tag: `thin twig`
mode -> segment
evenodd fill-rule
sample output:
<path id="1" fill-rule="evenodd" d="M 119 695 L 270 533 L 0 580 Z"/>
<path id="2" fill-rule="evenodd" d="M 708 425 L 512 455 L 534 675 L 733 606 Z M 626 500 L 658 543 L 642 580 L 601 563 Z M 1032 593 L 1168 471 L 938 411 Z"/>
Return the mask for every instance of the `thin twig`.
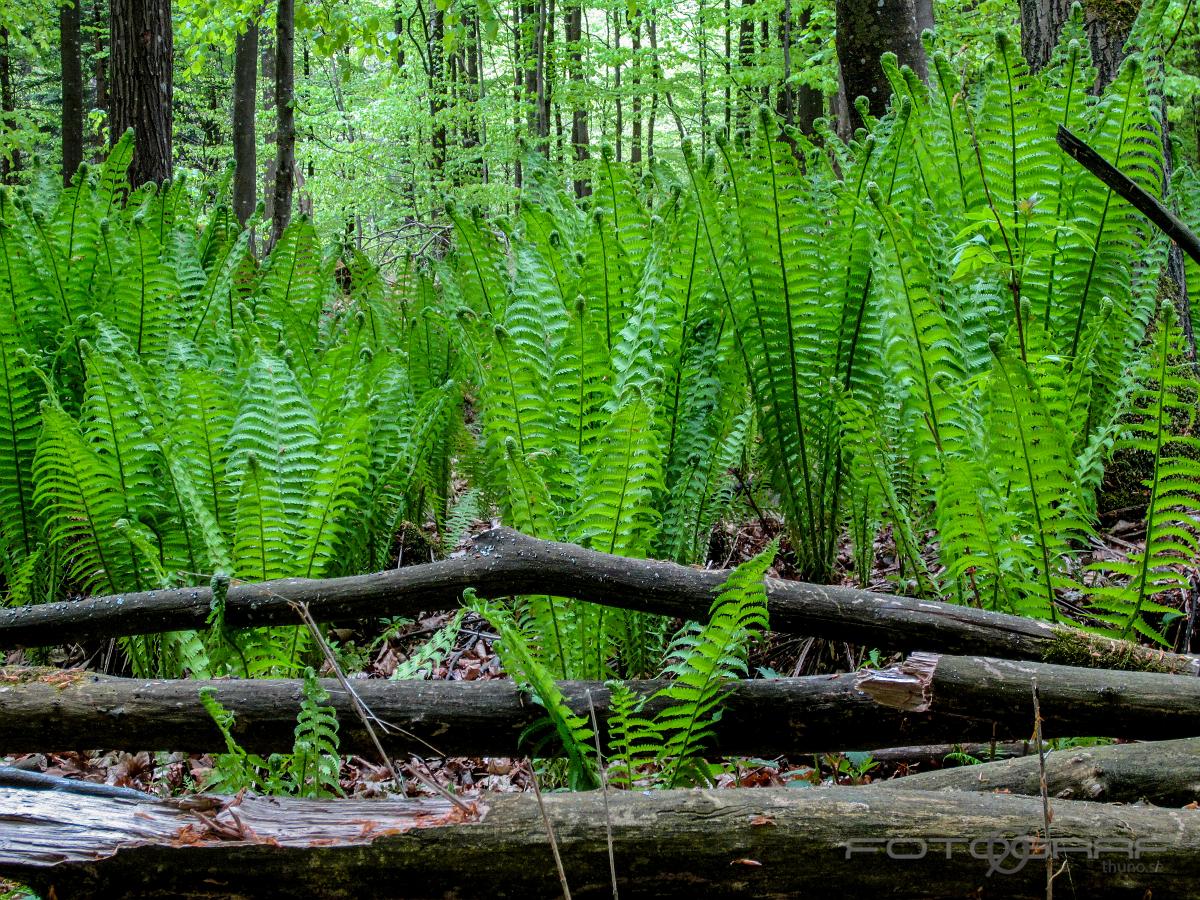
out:
<path id="1" fill-rule="evenodd" d="M 609 804 L 607 775 L 604 765 L 600 741 L 598 721 L 590 688 L 586 693 L 593 730 L 597 757 L 597 766 L 602 789 L 604 805 L 607 849 L 612 886 L 613 900 L 619 900 L 618 884 L 615 863 L 611 818 Z"/>
<path id="2" fill-rule="evenodd" d="M 1050 824 L 1052 817 L 1049 804 L 1048 789 L 1045 764 L 1045 755 L 1042 737 L 1042 718 L 1040 714 L 1040 700 L 1037 679 L 1032 678 L 1032 694 L 1035 719 L 1034 728 L 1034 738 L 1036 742 L 1039 760 L 1040 790 L 1043 808 L 1046 875 L 1046 900 L 1053 900 L 1054 860 L 1050 832 Z"/>
<path id="3" fill-rule="evenodd" d="M 391 758 L 384 749 L 372 722 L 378 720 L 353 688 L 320 630 L 306 603 L 292 602 L 292 606 L 297 610 L 337 679 L 350 698 L 351 704 L 362 723 L 378 754 L 398 786 L 404 783 L 397 771 Z M 418 781 L 426 787 L 442 796 L 463 812 L 471 812 L 471 806 L 414 766 L 405 764 L 405 769 Z"/>
<path id="4" fill-rule="evenodd" d="M 531 779 L 536 799 L 547 833 L 553 857 L 562 889 L 564 900 L 571 900 L 570 891 L 554 831 L 545 807 L 534 764 L 531 758 L 530 763 Z"/>

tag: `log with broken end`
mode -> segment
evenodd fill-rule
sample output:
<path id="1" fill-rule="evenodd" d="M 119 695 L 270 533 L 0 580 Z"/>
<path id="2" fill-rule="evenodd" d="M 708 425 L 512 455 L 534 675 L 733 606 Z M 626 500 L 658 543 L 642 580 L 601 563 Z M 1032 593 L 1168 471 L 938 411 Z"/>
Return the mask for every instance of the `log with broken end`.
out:
<path id="1" fill-rule="evenodd" d="M 317 621 L 367 620 L 455 607 L 468 587 L 485 599 L 528 594 L 549 594 L 690 620 L 703 619 L 727 572 L 698 570 L 667 562 L 629 559 L 530 537 L 501 527 L 477 537 L 460 557 L 368 575 L 322 580 L 291 579 L 230 587 L 223 616 L 229 628 L 300 623 L 294 603 L 306 603 Z M 1200 674 L 1200 660 L 1112 640 L 1047 622 L 938 602 L 874 593 L 856 589 L 767 579 L 771 629 L 877 647 L 981 654 L 1097 667 Z M 0 647 L 50 645 L 79 640 L 205 628 L 213 598 L 210 588 L 197 587 L 127 594 L 0 610 Z"/>
<path id="2" fill-rule="evenodd" d="M 780 789 L 634 791 L 589 792 L 544 795 L 573 897 L 612 896 L 605 831 L 610 824 L 620 896 L 774 898 L 810 896 L 884 896 L 1045 898 L 1045 868 L 1039 856 L 1047 846 L 1067 868 L 1060 882 L 1081 898 L 1190 896 L 1200 874 L 1200 812 L 1055 800 L 1050 843 L 1042 839 L 1043 814 L 1038 797 L 849 788 L 800 790 Z M 6 822 L 0 849 L 0 872 L 60 900 L 79 897 L 433 897 L 530 898 L 562 895 L 542 816 L 530 795 L 480 796 L 465 814 L 441 799 L 333 802 L 250 798 L 210 798 L 208 805 L 75 794 L 70 791 L 6 787 L 0 777 L 0 819 Z"/>

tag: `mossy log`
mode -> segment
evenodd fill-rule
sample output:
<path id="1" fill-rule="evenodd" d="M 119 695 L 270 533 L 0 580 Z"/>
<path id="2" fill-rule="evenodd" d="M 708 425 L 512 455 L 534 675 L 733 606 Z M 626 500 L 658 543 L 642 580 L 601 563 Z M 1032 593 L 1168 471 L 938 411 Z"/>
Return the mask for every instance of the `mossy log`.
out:
<path id="1" fill-rule="evenodd" d="M 1040 797 L 847 788 L 799 790 L 785 788 L 608 793 L 547 794 L 544 801 L 573 897 L 612 897 L 606 835 L 610 828 L 619 896 L 694 897 L 701 893 L 723 897 L 881 896 L 1045 898 L 1046 848 L 1067 868 L 1057 878 L 1077 896 L 1093 898 L 1188 896 L 1200 877 L 1200 812 L 1054 800 L 1050 843 L 1041 838 L 1044 820 Z M 0 872 L 60 900 L 79 897 L 426 897 L 537 898 L 562 896 L 545 824 L 530 795 L 482 796 L 464 813 L 443 800 L 333 801 L 195 797 L 175 802 L 0 783 L 0 817 L 5 823 Z"/>
<path id="2" fill-rule="evenodd" d="M 295 604 L 306 603 L 317 621 L 367 620 L 456 607 L 467 587 L 486 598 L 545 593 L 690 620 L 703 619 L 727 572 L 698 570 L 667 562 L 626 559 L 565 544 L 534 539 L 503 527 L 481 534 L 459 557 L 380 573 L 325 580 L 290 579 L 229 587 L 223 617 L 229 628 L 300 623 Z M 1200 658 L 1169 653 L 1099 637 L 1053 623 L 959 606 L 840 587 L 767 579 L 771 629 L 883 648 L 978 654 L 1105 668 L 1200 674 Z M 206 627 L 214 597 L 211 588 L 196 587 L 126 594 L 0 610 L 0 647 L 55 645 L 73 641 Z"/>
<path id="3" fill-rule="evenodd" d="M 1129 803 L 1146 803 L 1168 807 L 1180 807 L 1200 801 L 1200 737 L 1181 740 L 1071 748 L 1048 752 L 1044 760 L 1048 795 L 1060 799 Z M 1007 793 L 1034 796 L 1040 795 L 1041 770 L 1036 752 L 1032 756 L 920 773 L 877 783 L 877 787 L 884 790 L 944 790 Z"/>

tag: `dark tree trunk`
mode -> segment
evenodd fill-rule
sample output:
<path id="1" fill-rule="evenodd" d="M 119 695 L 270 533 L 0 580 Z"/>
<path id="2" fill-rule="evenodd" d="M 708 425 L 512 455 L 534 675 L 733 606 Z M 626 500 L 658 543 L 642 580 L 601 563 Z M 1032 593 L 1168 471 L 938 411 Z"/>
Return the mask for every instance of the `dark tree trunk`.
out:
<path id="1" fill-rule="evenodd" d="M 870 114 L 877 118 L 886 112 L 892 88 L 884 74 L 880 60 L 884 52 L 894 52 L 900 64 L 909 66 L 923 79 L 927 78 L 926 57 L 918 29 L 915 0 L 836 0 L 836 44 L 851 126 L 853 130 L 864 124 L 854 104 L 856 97 L 866 97 Z"/>
<path id="2" fill-rule="evenodd" d="M 16 106 L 11 64 L 9 31 L 7 27 L 0 27 L 0 119 L 5 132 L 10 133 L 14 130 L 16 122 L 15 115 Z M 21 168 L 20 151 L 13 149 L 10 156 L 0 157 L 0 181 L 6 184 L 14 183 L 16 174 Z"/>
<path id="3" fill-rule="evenodd" d="M 61 118 L 63 168 L 63 184 L 68 186 L 83 160 L 84 128 L 83 93 L 83 81 L 81 55 L 81 21 L 79 4 L 82 0 L 75 0 L 60 7 L 60 28 L 61 92 L 62 103 Z"/>
<path id="4" fill-rule="evenodd" d="M 784 119 L 787 124 L 796 126 L 805 134 L 813 134 L 813 124 L 823 111 L 823 97 L 820 91 L 808 85 L 790 85 L 793 62 L 791 52 L 796 33 L 808 31 L 811 12 L 808 8 L 801 11 L 797 21 L 792 22 L 792 0 L 785 0 L 785 6 L 780 15 L 780 37 L 783 50 L 784 72 L 784 84 L 780 87 L 777 97 L 777 111 Z"/>
<path id="5" fill-rule="evenodd" d="M 1084 17 L 1094 64 L 1097 69 L 1096 93 L 1100 92 L 1111 82 L 1124 58 L 1124 47 L 1140 5 L 1139 3 L 1113 3 L 1106 0 L 1086 0 L 1083 4 Z M 1073 0 L 1019 0 L 1022 51 L 1032 70 L 1036 72 L 1047 64 L 1059 39 L 1063 25 L 1070 16 Z"/>
<path id="6" fill-rule="evenodd" d="M 443 112 L 445 104 L 444 11 L 436 0 L 430 6 L 430 37 L 428 49 L 429 74 L 429 109 L 432 129 L 433 173 L 436 179 L 444 178 L 445 173 L 447 146 L 446 128 Z"/>
<path id="7" fill-rule="evenodd" d="M 263 109 L 275 111 L 275 83 L 276 61 L 274 46 L 274 34 L 269 30 L 262 30 L 259 41 L 261 58 L 260 78 L 262 86 L 262 97 Z M 264 217 L 267 222 L 274 222 L 274 191 L 277 162 L 275 152 L 269 152 L 266 159 L 262 194 L 264 201 Z M 273 145 L 277 143 L 277 124 L 270 132 L 264 135 L 265 144 Z"/>
<path id="8" fill-rule="evenodd" d="M 743 74 L 751 70 L 754 65 L 755 47 L 755 33 L 752 9 L 757 0 L 741 0 L 741 20 L 739 24 L 738 54 L 739 72 Z M 747 129 L 750 124 L 750 102 L 748 98 L 749 91 L 743 83 L 737 102 L 737 124 L 740 129 Z"/>
<path id="9" fill-rule="evenodd" d="M 172 174 L 173 74 L 173 32 L 170 0 L 110 0 L 111 107 L 110 116 L 110 136 L 114 144 L 129 127 L 135 130 L 135 150 L 129 174 L 131 184 L 136 187 L 148 182 L 161 185 Z"/>
<path id="10" fill-rule="evenodd" d="M 295 176 L 294 67 L 294 0 L 278 0 L 276 28 L 275 67 L 275 96 L 277 115 L 276 140 L 277 144 L 272 227 L 272 243 L 277 242 L 290 220 Z"/>
<path id="11" fill-rule="evenodd" d="M 244 225 L 253 213 L 257 202 L 256 117 L 257 98 L 258 26 L 252 21 L 244 32 L 238 36 L 235 50 L 232 125 L 235 168 L 233 183 L 233 198 L 234 210 L 240 224 Z"/>
<path id="12" fill-rule="evenodd" d="M 582 67 L 582 0 L 574 0 L 567 9 L 566 20 L 566 38 L 568 45 L 568 59 L 569 73 L 572 84 L 572 97 L 573 105 L 571 139 L 574 159 L 577 165 L 586 162 L 589 158 L 589 143 L 588 112 L 581 95 L 584 82 Z M 580 198 L 587 196 L 591 193 L 590 182 L 586 179 L 577 177 L 574 181 L 575 195 Z"/>

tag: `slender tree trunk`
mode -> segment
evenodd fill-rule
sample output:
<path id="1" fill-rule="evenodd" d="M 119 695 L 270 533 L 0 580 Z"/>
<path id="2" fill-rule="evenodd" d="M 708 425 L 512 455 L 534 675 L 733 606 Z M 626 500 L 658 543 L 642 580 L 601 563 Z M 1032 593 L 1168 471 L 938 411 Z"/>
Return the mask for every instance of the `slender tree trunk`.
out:
<path id="1" fill-rule="evenodd" d="M 84 129 L 83 84 L 81 53 L 81 29 L 80 0 L 75 0 L 60 7 L 60 34 L 61 92 L 62 105 L 61 116 L 63 175 L 64 185 L 69 185 L 83 160 Z"/>
<path id="2" fill-rule="evenodd" d="M 173 80 L 173 32 L 170 0 L 111 0 L 110 17 L 111 95 L 110 138 L 115 143 L 129 127 L 135 130 L 135 149 L 130 171 L 130 183 L 136 187 L 149 181 L 160 185 L 172 175 Z"/>
<path id="3" fill-rule="evenodd" d="M 261 61 L 260 78 L 262 86 L 262 102 L 264 110 L 275 111 L 275 82 L 276 62 L 273 32 L 268 29 L 260 32 L 260 51 Z M 267 222 L 274 222 L 274 190 L 277 163 L 275 151 L 267 152 L 262 189 L 262 195 L 264 203 L 264 217 Z M 269 145 L 277 144 L 278 129 L 276 123 L 264 137 L 264 142 Z"/>
<path id="4" fill-rule="evenodd" d="M 235 168 L 233 183 L 234 210 L 240 224 L 244 225 L 253 213 L 257 202 L 256 117 L 257 94 L 258 40 L 258 25 L 252 21 L 244 33 L 239 35 L 236 42 L 232 119 L 233 145 Z"/>
<path id="5" fill-rule="evenodd" d="M 724 126 L 726 133 L 730 132 L 732 125 L 732 33 L 731 0 L 723 0 L 724 46 L 724 61 L 725 77 L 724 100 Z"/>
<path id="6" fill-rule="evenodd" d="M 616 139 L 615 146 L 617 162 L 621 162 L 623 158 L 623 135 L 624 129 L 622 87 L 622 67 L 620 55 L 622 34 L 621 27 L 621 12 L 618 10 L 613 12 L 614 36 L 614 45 L 616 56 L 614 82 L 615 104 L 615 119 Z"/>
<path id="7" fill-rule="evenodd" d="M 866 97 L 870 114 L 878 118 L 885 113 L 891 96 L 891 87 L 884 74 L 880 60 L 883 54 L 890 51 L 896 53 L 900 65 L 908 65 L 923 79 L 927 78 L 926 57 L 917 26 L 914 0 L 836 0 L 836 44 L 851 127 L 856 128 L 862 125 L 862 119 L 854 105 L 855 99 L 860 96 Z"/>
<path id="8" fill-rule="evenodd" d="M 272 244 L 278 241 L 291 217 L 295 170 L 294 70 L 294 0 L 278 0 L 276 28 L 275 65 L 275 96 L 277 116 L 276 141 L 277 145 L 272 226 Z"/>
<path id="9" fill-rule="evenodd" d="M 576 170 L 574 185 L 575 195 L 580 198 L 590 195 L 591 189 L 588 179 L 579 177 L 580 166 L 589 159 L 589 142 L 588 113 L 583 98 L 584 77 L 582 67 L 582 0 L 573 0 L 567 9 L 566 36 L 568 47 L 568 62 L 572 91 L 572 123 L 571 140 Z"/>
<path id="10" fill-rule="evenodd" d="M 652 162 L 654 158 L 654 145 L 659 99 L 659 89 L 663 80 L 663 74 L 659 54 L 656 12 L 651 7 L 648 11 L 647 26 L 651 49 L 653 85 L 649 118 L 647 125 L 646 143 L 647 147 L 647 158 Z"/>
<path id="11" fill-rule="evenodd" d="M 802 10 L 796 22 L 792 21 L 792 0 L 786 0 L 780 19 L 780 31 L 784 64 L 784 81 L 779 90 L 777 98 L 777 111 L 789 125 L 794 125 L 806 134 L 813 134 L 813 124 L 823 111 L 823 97 L 820 91 L 808 85 L 795 85 L 790 83 L 793 69 L 791 51 L 794 44 L 794 35 L 806 31 L 809 27 L 811 11 L 807 9 Z"/>
<path id="12" fill-rule="evenodd" d="M 445 80 L 444 31 L 445 21 L 444 12 L 437 0 L 433 0 L 430 6 L 430 36 L 428 49 L 429 65 L 429 109 L 431 121 L 432 165 L 434 178 L 440 180 L 444 178 L 447 158 L 447 133 L 444 113 L 445 105 Z"/>
<path id="13" fill-rule="evenodd" d="M 642 129 L 641 60 L 641 11 L 631 14 L 630 19 L 631 44 L 633 53 L 631 64 L 631 109 L 632 119 L 631 128 L 630 161 L 635 168 L 640 169 L 642 158 Z"/>
<path id="14" fill-rule="evenodd" d="M 11 134 L 15 127 L 15 111 L 16 107 L 11 64 L 9 31 L 7 27 L 0 27 L 0 117 L 5 134 Z M 0 158 L 0 181 L 6 184 L 14 184 L 16 173 L 20 171 L 21 163 L 19 150 L 13 149 L 10 154 Z"/>
<path id="15" fill-rule="evenodd" d="M 739 95 L 737 99 L 737 121 L 739 129 L 751 128 L 751 117 L 750 102 L 747 96 L 748 92 L 745 82 L 745 76 L 753 68 L 755 61 L 755 32 L 753 10 L 757 0 L 741 0 L 738 42 Z"/>

